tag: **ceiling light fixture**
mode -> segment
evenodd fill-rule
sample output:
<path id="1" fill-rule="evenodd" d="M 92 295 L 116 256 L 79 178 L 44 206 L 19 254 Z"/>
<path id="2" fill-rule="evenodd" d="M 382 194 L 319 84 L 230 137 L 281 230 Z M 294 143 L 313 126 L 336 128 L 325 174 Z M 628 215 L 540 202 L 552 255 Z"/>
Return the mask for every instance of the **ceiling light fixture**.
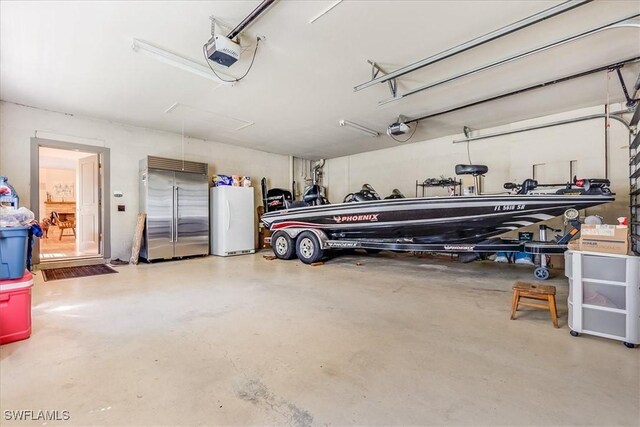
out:
<path id="1" fill-rule="evenodd" d="M 217 78 L 208 67 L 192 60 L 185 58 L 141 40 L 137 39 L 133 39 L 132 49 L 135 51 L 153 58 L 161 62 L 194 74 L 214 81 L 223 84 L 224 82 Z M 236 78 L 218 71 L 218 73 L 232 79 Z"/>
<path id="2" fill-rule="evenodd" d="M 376 131 L 363 126 L 353 122 L 346 120 L 340 120 L 339 123 L 341 127 L 348 127 L 373 137 L 377 137 L 381 134 L 380 133 Z"/>

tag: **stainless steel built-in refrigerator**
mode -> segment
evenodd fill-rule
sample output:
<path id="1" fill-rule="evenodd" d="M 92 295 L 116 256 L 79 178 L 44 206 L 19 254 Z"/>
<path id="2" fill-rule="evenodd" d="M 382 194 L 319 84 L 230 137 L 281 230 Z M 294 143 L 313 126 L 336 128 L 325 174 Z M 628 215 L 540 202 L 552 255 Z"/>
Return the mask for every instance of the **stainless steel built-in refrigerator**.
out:
<path id="1" fill-rule="evenodd" d="M 209 254 L 209 199 L 208 168 L 206 164 L 150 156 L 140 161 L 140 212 L 146 213 L 146 222 L 140 256 L 148 261 Z"/>

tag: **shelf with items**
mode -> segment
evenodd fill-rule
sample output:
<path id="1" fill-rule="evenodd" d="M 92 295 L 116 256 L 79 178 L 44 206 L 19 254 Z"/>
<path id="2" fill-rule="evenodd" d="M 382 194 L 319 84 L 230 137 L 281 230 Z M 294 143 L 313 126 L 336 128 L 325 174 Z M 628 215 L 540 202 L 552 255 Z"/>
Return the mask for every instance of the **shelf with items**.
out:
<path id="1" fill-rule="evenodd" d="M 425 188 L 448 188 L 451 196 L 457 196 L 462 194 L 462 181 L 451 178 L 442 178 L 428 178 L 422 182 L 416 181 L 416 197 L 418 197 L 418 189 L 421 188 L 421 197 L 425 197 Z"/>

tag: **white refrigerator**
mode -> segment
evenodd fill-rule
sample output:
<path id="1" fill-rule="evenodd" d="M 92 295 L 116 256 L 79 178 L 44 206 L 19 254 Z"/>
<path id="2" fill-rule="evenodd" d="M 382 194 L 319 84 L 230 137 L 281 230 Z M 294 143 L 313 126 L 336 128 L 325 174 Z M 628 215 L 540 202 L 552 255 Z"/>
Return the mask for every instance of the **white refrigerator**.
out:
<path id="1" fill-rule="evenodd" d="M 210 189 L 210 218 L 211 222 L 210 233 L 210 247 L 212 255 L 225 256 L 255 253 L 254 193 L 252 187 L 218 186 Z"/>

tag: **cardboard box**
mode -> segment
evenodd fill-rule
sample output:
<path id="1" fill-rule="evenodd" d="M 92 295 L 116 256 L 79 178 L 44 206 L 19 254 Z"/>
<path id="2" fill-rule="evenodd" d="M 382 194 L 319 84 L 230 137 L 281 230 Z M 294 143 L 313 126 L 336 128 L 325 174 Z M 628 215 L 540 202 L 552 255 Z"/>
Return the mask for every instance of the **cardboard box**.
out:
<path id="1" fill-rule="evenodd" d="M 581 228 L 580 245 L 580 251 L 600 252 L 627 255 L 629 248 L 629 229 L 627 226 L 615 225 L 604 225 L 583 224 Z"/>
<path id="2" fill-rule="evenodd" d="M 569 250 L 576 251 L 580 251 L 580 243 L 579 239 L 575 239 L 577 240 L 573 240 L 569 241 L 567 246 Z"/>
<path id="3" fill-rule="evenodd" d="M 265 242 L 265 238 L 270 236 L 271 235 L 270 230 L 264 227 L 260 227 L 259 230 L 258 237 L 259 235 L 258 242 L 258 248 L 256 249 L 265 249 L 272 248 L 270 244 Z"/>

